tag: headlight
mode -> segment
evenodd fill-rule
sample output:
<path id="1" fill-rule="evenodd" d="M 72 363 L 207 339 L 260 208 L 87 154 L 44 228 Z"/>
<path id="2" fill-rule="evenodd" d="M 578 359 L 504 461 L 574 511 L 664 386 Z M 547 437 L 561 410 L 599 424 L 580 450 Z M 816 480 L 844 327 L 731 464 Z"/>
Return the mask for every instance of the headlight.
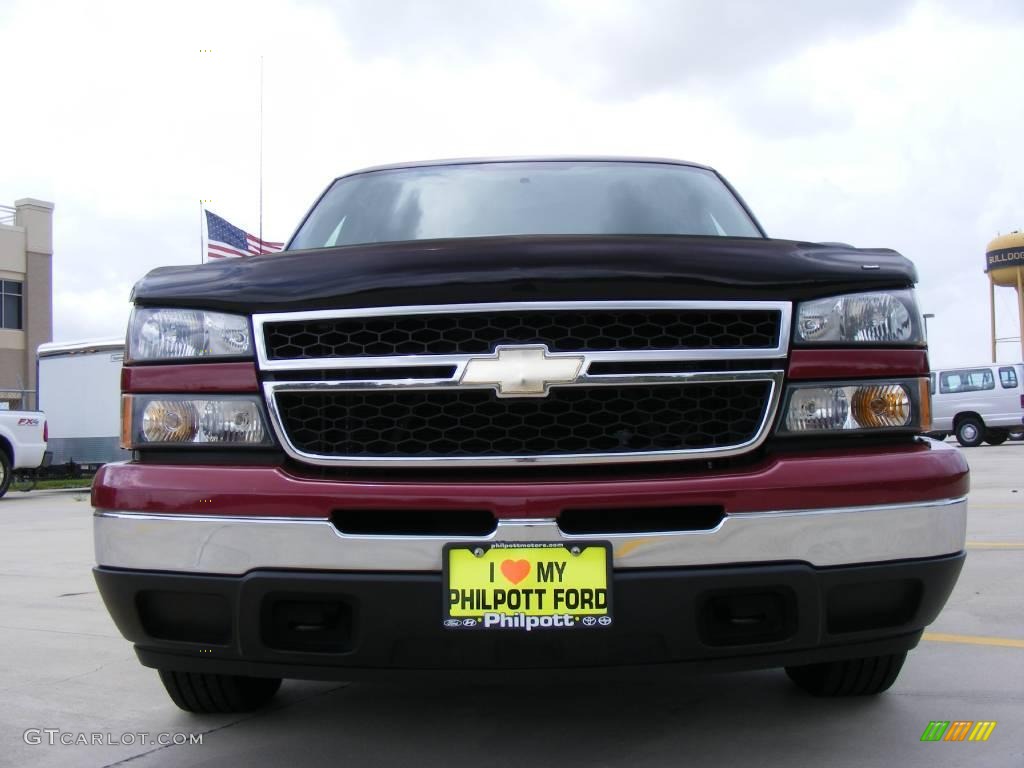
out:
<path id="1" fill-rule="evenodd" d="M 834 385 L 792 385 L 787 389 L 783 419 L 778 431 L 784 435 L 833 432 L 894 430 L 919 432 L 930 430 L 930 404 L 926 378 L 909 380 L 869 382 Z"/>
<path id="2" fill-rule="evenodd" d="M 133 312 L 129 325 L 127 342 L 128 358 L 131 362 L 180 359 L 237 357 L 252 356 L 252 345 L 248 317 L 200 310 L 153 308 L 137 308 Z"/>
<path id="3" fill-rule="evenodd" d="M 267 447 L 272 444 L 263 418 L 262 409 L 257 398 L 242 396 L 208 396 L 200 398 L 176 395 L 122 395 L 122 447 L 128 449 L 156 446 L 206 445 Z"/>
<path id="4" fill-rule="evenodd" d="M 796 343 L 814 344 L 916 345 L 924 343 L 923 326 L 912 290 L 890 291 L 852 294 L 808 301 L 798 305 L 794 334 Z"/>

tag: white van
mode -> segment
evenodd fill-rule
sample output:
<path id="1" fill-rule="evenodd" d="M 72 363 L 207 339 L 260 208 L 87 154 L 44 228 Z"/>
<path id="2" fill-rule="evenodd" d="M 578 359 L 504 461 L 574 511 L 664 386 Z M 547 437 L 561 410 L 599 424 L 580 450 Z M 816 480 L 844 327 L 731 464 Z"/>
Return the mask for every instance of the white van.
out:
<path id="1" fill-rule="evenodd" d="M 983 441 L 995 446 L 1005 442 L 1011 432 L 1018 433 L 1024 431 L 1024 363 L 988 364 L 936 370 L 930 374 L 930 386 L 932 395 L 933 427 L 932 435 L 943 438 L 950 434 L 954 435 L 962 446 L 969 447 L 980 445 Z"/>

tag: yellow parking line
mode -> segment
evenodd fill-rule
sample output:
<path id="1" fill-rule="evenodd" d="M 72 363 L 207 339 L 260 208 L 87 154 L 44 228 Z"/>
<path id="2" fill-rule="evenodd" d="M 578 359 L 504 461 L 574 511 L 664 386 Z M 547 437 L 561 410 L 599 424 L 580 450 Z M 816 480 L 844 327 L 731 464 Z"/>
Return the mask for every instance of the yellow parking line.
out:
<path id="1" fill-rule="evenodd" d="M 937 642 L 1006 647 L 1024 649 L 1024 640 L 1019 639 L 983 636 L 966 635 L 943 633 L 925 632 L 922 639 Z"/>
<path id="2" fill-rule="evenodd" d="M 966 545 L 968 549 L 1024 549 L 1024 542 L 1006 542 L 984 541 L 968 541 Z"/>

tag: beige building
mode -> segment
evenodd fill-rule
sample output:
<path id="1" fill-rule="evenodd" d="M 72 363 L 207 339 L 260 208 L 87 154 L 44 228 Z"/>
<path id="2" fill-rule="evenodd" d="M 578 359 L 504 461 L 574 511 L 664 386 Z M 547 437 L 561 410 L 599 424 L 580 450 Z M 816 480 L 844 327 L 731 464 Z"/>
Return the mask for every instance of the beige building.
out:
<path id="1" fill-rule="evenodd" d="M 0 206 L 0 408 L 21 409 L 35 409 L 37 404 L 36 351 L 39 345 L 52 340 L 52 203 L 28 198 L 15 201 L 14 207 Z"/>

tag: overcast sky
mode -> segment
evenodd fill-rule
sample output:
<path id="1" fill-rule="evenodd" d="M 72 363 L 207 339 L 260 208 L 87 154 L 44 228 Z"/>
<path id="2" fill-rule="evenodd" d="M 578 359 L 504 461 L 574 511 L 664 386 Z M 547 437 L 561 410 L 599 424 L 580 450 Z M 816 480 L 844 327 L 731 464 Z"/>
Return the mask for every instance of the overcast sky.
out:
<path id="1" fill-rule="evenodd" d="M 258 227 L 258 128 L 259 56 L 264 58 L 264 225 L 267 239 L 285 239 L 328 180 L 345 171 L 383 162 L 455 156 L 594 153 L 677 157 L 714 165 L 740 190 L 771 236 L 893 247 L 917 262 L 922 310 L 936 315 L 930 326 L 933 364 L 987 360 L 989 315 L 983 249 L 995 234 L 1024 227 L 1024 0 L 861 0 L 855 4 L 814 0 L 515 0 L 359 0 L 217 3 L 0 1 L 0 204 L 31 196 L 55 201 L 54 309 L 56 341 L 123 334 L 131 285 L 151 267 L 200 261 L 199 202 L 249 232 Z M 996 301 L 1001 335 L 1017 335 L 1014 293 L 1003 288 Z M 1006 343 L 999 358 L 1020 359 L 1020 347 Z"/>

